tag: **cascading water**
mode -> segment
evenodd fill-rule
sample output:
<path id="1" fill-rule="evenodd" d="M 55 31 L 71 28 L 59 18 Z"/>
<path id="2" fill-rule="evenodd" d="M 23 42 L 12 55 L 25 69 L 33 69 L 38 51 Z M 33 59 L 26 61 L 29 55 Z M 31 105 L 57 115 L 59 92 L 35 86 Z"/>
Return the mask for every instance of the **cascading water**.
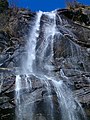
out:
<path id="1" fill-rule="evenodd" d="M 82 108 L 79 103 L 75 100 L 74 99 L 72 93 L 68 87 L 62 82 L 61 81 L 59 82 L 53 81 L 54 86 L 58 99 L 60 109 L 61 107 L 61 112 L 62 120 L 84 120 L 87 118 L 84 116 L 81 117 L 83 118 L 80 118 L 80 114 L 83 115 L 84 115 L 84 112 Z M 77 109 L 77 103 L 79 105 L 79 109 Z"/>
<path id="2" fill-rule="evenodd" d="M 41 12 L 41 11 L 37 13 L 36 18 L 34 22 L 34 25 L 31 30 L 30 33 L 29 39 L 26 46 L 27 52 L 27 59 L 23 65 L 22 66 L 23 69 L 21 73 L 23 73 L 23 75 L 17 75 L 16 78 L 16 106 L 17 104 L 16 113 L 16 119 L 19 120 L 48 120 L 48 119 L 53 120 L 57 120 L 55 117 L 54 112 L 54 108 L 55 110 L 52 94 L 52 86 L 57 98 L 57 102 L 58 100 L 59 107 L 61 114 L 61 116 L 58 120 L 85 120 L 84 110 L 83 112 L 82 108 L 77 100 L 74 99 L 71 91 L 70 90 L 59 77 L 57 73 L 56 75 L 53 71 L 54 69 L 54 65 L 51 64 L 54 62 L 54 44 L 55 36 L 63 36 L 63 35 L 58 29 L 56 22 L 56 17 L 58 16 L 56 11 L 50 12 Z M 49 108 L 46 108 L 48 113 L 50 117 L 40 118 L 39 117 L 36 119 L 35 116 L 36 107 L 34 103 L 31 99 L 32 99 L 29 95 L 33 88 L 32 81 L 29 77 L 33 75 L 39 79 L 41 83 L 46 85 L 47 95 L 48 93 L 48 98 L 46 101 L 46 106 Z M 62 69 L 61 68 L 60 74 L 62 78 L 67 79 L 69 78 L 65 76 Z M 64 32 L 64 27 L 62 25 L 62 21 L 60 17 L 59 18 L 61 25 L 61 30 L 63 30 Z M 34 99 L 36 99 L 36 95 L 37 96 L 35 93 Z M 79 110 L 77 110 L 77 106 L 79 106 Z M 28 98 L 27 96 L 25 93 L 29 94 L 28 95 Z M 66 31 L 68 31 L 69 30 L 65 30 Z M 33 93 L 32 96 L 33 98 Z M 23 93 L 24 91 L 24 95 Z"/>
<path id="3" fill-rule="evenodd" d="M 27 57 L 26 64 L 22 65 L 23 66 L 22 69 L 23 67 L 22 73 L 26 75 L 24 75 L 24 80 L 25 80 L 23 83 L 23 79 L 21 82 L 22 77 L 19 75 L 16 76 L 16 102 L 17 106 L 16 113 L 16 119 L 19 120 L 28 119 L 26 120 L 30 119 L 28 120 L 33 120 L 33 113 L 29 115 L 29 113 L 27 117 L 25 115 L 29 109 L 30 112 L 32 112 L 32 110 L 34 106 L 35 105 L 33 105 L 28 108 L 26 108 L 27 106 L 25 102 L 25 98 L 23 96 L 20 91 L 22 89 L 27 89 L 29 91 L 32 87 L 32 85 L 30 79 L 28 83 L 28 77 L 30 77 L 26 74 L 30 73 L 29 74 L 33 73 L 33 62 L 35 59 L 35 54 L 36 40 L 39 34 L 40 21 L 41 15 L 42 17 L 42 12 L 38 12 L 40 13 L 37 13 L 36 17 L 35 24 L 31 31 L 32 31 L 30 34 L 29 40 L 27 44 Z"/>

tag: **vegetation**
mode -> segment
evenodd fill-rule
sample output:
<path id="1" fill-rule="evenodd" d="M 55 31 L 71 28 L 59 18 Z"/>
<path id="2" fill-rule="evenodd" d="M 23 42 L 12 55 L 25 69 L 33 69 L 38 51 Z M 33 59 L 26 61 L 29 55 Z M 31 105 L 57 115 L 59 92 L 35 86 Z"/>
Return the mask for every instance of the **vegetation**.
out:
<path id="1" fill-rule="evenodd" d="M 84 23 L 86 25 L 90 25 L 90 6 L 87 6 L 80 3 L 76 0 L 71 0 L 73 1 L 69 0 L 66 0 L 67 9 L 69 10 L 69 14 L 65 13 L 67 14 L 65 15 L 74 21 L 76 21 L 82 24 Z"/>
<path id="2" fill-rule="evenodd" d="M 0 0 L 0 13 L 7 9 L 8 9 L 8 7 L 9 5 L 7 0 Z"/>
<path id="3" fill-rule="evenodd" d="M 66 5 L 68 9 L 70 9 L 74 10 L 72 9 L 83 8 L 81 7 L 85 8 L 85 5 L 84 5 L 80 3 L 76 0 L 71 0 L 73 1 L 69 0 L 66 0 Z"/>

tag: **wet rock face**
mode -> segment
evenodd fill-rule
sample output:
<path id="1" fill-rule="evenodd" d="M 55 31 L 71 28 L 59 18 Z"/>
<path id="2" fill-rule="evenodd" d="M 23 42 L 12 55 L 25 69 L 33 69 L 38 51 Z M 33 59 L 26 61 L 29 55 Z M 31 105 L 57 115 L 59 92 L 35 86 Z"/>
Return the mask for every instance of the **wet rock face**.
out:
<path id="1" fill-rule="evenodd" d="M 58 74 L 59 78 L 63 80 L 68 86 L 70 86 L 73 91 L 74 96 L 78 98 L 86 112 L 89 120 L 90 118 L 90 29 L 85 26 L 81 26 L 81 24 L 75 24 L 71 19 L 71 18 L 68 19 L 64 12 L 61 13 L 60 14 L 58 10 L 58 17 L 59 15 L 62 19 L 62 23 L 60 23 L 57 16 L 56 24 L 57 22 L 57 27 L 62 36 L 58 35 L 54 35 L 54 60 L 52 64 L 53 64 L 55 69 L 52 71 L 56 74 Z M 17 69 L 20 69 L 22 59 L 26 54 L 25 47 L 26 41 L 28 37 L 29 30 L 31 30 L 33 23 L 34 18 L 35 20 L 35 13 L 30 12 L 32 11 L 17 9 L 13 9 L 8 12 L 10 18 L 5 21 L 9 24 L 3 24 L 6 26 L 2 26 L 0 30 L 0 112 L 1 120 L 5 120 L 9 119 L 11 120 L 15 119 L 15 78 Z M 31 76 L 31 80 L 33 85 L 33 87 L 32 91 L 30 90 L 29 94 L 25 94 L 28 92 L 22 88 L 23 93 L 27 99 L 26 98 L 26 103 L 28 103 L 31 105 L 32 102 L 34 102 L 36 106 L 36 115 L 34 119 L 35 120 L 50 120 L 51 115 L 44 116 L 46 115 L 48 110 L 43 109 L 45 104 L 46 105 L 48 106 L 46 101 L 48 97 L 53 97 L 53 100 L 55 104 L 55 109 L 54 113 L 56 120 L 61 117 L 60 112 L 58 108 L 57 98 L 51 82 L 50 83 L 51 91 L 52 91 L 50 96 L 48 94 L 45 84 L 41 84 L 39 79 L 34 76 Z M 45 16 L 42 17 L 41 26 L 41 32 L 39 40 L 42 40 L 43 36 L 43 28 L 42 30 L 43 23 L 43 19 L 45 19 Z M 66 77 L 61 76 L 60 72 L 61 70 L 62 69 Z M 37 99 L 33 96 L 37 93 Z M 24 79 L 23 76 L 22 79 Z"/>
<path id="2" fill-rule="evenodd" d="M 0 119 L 3 120 L 7 120 L 7 119 L 11 120 L 15 119 L 15 99 L 14 101 L 15 93 L 15 76 L 16 72 L 14 71 L 20 67 L 21 63 L 20 61 L 22 60 L 23 56 L 25 56 L 25 44 L 28 37 L 28 33 L 30 29 L 30 21 L 34 19 L 35 17 L 35 13 L 33 13 L 27 10 L 12 9 L 8 9 L 8 10 L 2 13 L 0 13 Z"/>
<path id="3" fill-rule="evenodd" d="M 0 58 L 0 66 L 3 67 L 13 67 L 20 66 L 20 61 L 22 60 L 20 60 L 24 54 L 25 52 L 24 48 L 25 46 L 26 41 L 28 37 L 28 35 L 30 28 L 30 21 L 34 19 L 35 17 L 35 13 L 33 13 L 27 10 L 19 9 L 21 10 L 15 9 L 8 9 L 7 12 L 0 14 L 3 18 L 4 19 L 3 21 L 3 25 L 0 26 L 0 54 L 1 52 L 0 56 L 1 60 Z M 0 23 L 1 25 L 2 23 L 2 19 Z M 16 58 L 20 57 L 19 58 L 19 59 Z M 23 50 L 23 54 L 22 52 Z"/>
<path id="4" fill-rule="evenodd" d="M 56 35 L 56 41 L 53 43 L 55 44 L 54 47 L 55 54 L 54 55 L 56 67 L 56 71 L 58 75 L 61 68 L 62 69 L 63 69 L 65 76 L 69 77 L 67 78 L 62 78 L 66 81 L 68 81 L 68 83 L 71 87 L 75 95 L 76 96 L 77 96 L 79 100 L 82 104 L 85 109 L 88 116 L 88 119 L 90 119 L 89 111 L 88 107 L 84 107 L 86 106 L 90 106 L 90 99 L 89 95 L 90 89 L 90 66 L 90 54 L 88 50 L 89 50 L 90 46 L 90 40 L 89 42 L 90 36 L 89 37 L 90 31 L 90 29 L 82 26 L 83 25 L 78 25 L 71 21 L 69 20 L 71 19 L 65 19 L 64 16 L 61 16 L 63 21 L 62 22 L 64 30 L 59 27 L 58 25 L 59 30 L 62 31 L 63 35 L 63 37 L 57 37 Z M 62 77 L 61 75 L 60 77 Z"/>

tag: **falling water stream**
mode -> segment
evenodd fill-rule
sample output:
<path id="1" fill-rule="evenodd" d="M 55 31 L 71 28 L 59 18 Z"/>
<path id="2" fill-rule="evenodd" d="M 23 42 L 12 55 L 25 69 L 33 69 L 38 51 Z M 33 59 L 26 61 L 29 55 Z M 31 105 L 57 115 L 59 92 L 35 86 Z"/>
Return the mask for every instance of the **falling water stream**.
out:
<path id="1" fill-rule="evenodd" d="M 54 40 L 56 35 L 63 35 L 58 30 L 56 23 L 57 12 L 56 11 L 48 12 L 41 12 L 41 11 L 37 13 L 32 30 L 30 30 L 30 34 L 29 39 L 26 45 L 27 57 L 27 58 L 23 64 L 22 71 L 23 75 L 17 75 L 16 78 L 16 106 L 17 104 L 16 111 L 16 120 L 36 120 L 34 116 L 35 109 L 35 107 L 36 109 L 34 101 L 30 106 L 26 101 L 26 99 L 32 99 L 26 97 L 24 93 L 24 96 L 23 93 L 24 91 L 28 93 L 32 90 L 32 82 L 30 78 L 30 75 L 33 75 L 39 78 L 41 83 L 42 84 L 46 84 L 46 88 L 48 92 L 48 97 L 46 101 L 46 106 L 50 105 L 49 109 L 51 110 L 48 110 L 50 115 L 50 120 L 57 120 L 54 115 L 54 104 L 53 99 L 51 95 L 52 91 L 50 83 L 52 83 L 53 88 L 56 94 L 58 103 L 59 104 L 59 108 L 61 112 L 61 117 L 57 119 L 59 120 L 84 120 L 86 119 L 84 113 L 84 112 L 81 106 L 77 100 L 75 100 L 71 91 L 64 83 L 53 71 L 54 67 L 52 64 L 54 60 L 54 49 L 53 51 L 54 44 Z M 60 73 L 63 78 L 67 79 L 69 78 L 65 76 L 63 70 L 61 69 Z M 40 37 L 41 33 L 40 29 L 42 29 L 43 32 L 43 37 Z M 43 21 L 42 28 L 41 27 L 42 19 L 44 15 L 45 19 Z M 61 25 L 61 30 L 62 28 L 62 21 L 60 17 L 59 18 Z M 46 119 L 42 118 L 38 119 L 39 120 L 47 120 L 47 117 Z M 78 109 L 77 111 L 77 106 L 79 106 Z M 83 115 L 82 116 L 82 117 L 79 116 Z"/>

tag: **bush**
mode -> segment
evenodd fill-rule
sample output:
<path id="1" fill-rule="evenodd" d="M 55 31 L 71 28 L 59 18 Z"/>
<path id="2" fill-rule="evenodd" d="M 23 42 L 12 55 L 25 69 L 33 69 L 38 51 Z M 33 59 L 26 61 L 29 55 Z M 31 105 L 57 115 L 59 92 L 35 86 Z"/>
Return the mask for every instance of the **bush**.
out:
<path id="1" fill-rule="evenodd" d="M 7 0 L 0 0 L 0 13 L 7 9 L 8 9 L 9 5 Z"/>
<path id="2" fill-rule="evenodd" d="M 73 9 L 81 7 L 83 7 L 83 5 L 76 0 L 66 0 L 66 4 L 68 9 Z"/>

